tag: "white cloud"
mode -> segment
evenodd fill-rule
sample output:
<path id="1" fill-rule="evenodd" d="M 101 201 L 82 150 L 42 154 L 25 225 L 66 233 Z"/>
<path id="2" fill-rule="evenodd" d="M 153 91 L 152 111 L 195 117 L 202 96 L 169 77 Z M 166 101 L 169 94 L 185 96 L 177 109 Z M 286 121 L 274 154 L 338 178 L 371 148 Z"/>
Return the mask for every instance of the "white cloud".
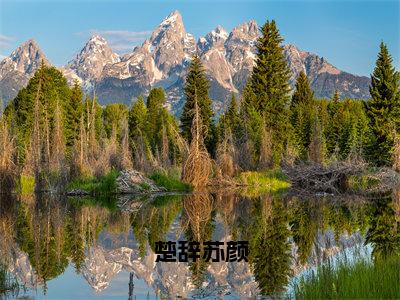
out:
<path id="1" fill-rule="evenodd" d="M 0 48 L 5 48 L 9 47 L 14 40 L 14 37 L 8 36 L 1 34 L 0 35 Z"/>
<path id="2" fill-rule="evenodd" d="M 0 61 L 7 57 L 7 56 L 0 54 Z"/>
<path id="3" fill-rule="evenodd" d="M 150 36 L 152 31 L 137 31 L 115 30 L 91 30 L 88 32 L 79 34 L 84 35 L 92 35 L 97 34 L 105 38 L 108 42 L 110 46 L 115 52 L 120 53 L 125 53 L 130 51 L 137 45 L 141 44 L 144 40 Z"/>

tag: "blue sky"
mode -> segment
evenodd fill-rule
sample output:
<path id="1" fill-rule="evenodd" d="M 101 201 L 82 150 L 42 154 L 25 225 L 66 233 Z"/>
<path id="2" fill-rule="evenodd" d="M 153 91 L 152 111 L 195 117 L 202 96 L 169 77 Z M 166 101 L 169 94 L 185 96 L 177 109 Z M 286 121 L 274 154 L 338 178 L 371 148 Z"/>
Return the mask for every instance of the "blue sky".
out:
<path id="1" fill-rule="evenodd" d="M 195 35 L 196 39 L 220 25 L 229 31 L 235 26 L 246 21 L 253 19 L 260 25 L 268 19 L 275 19 L 285 42 L 294 44 L 303 50 L 310 51 L 324 57 L 340 69 L 357 74 L 369 76 L 373 69 L 380 41 L 386 42 L 393 57 L 396 68 L 400 70 L 400 0 L 392 1 L 363 1 L 359 0 L 347 1 L 310 0 L 284 1 L 246 1 L 242 0 L 208 1 L 192 0 L 170 1 L 84 0 L 52 0 L 0 0 L 0 56 L 7 56 L 20 44 L 30 38 L 35 39 L 52 63 L 59 65 L 66 64 L 82 47 L 91 34 L 98 32 L 110 41 L 117 52 L 126 54 L 135 45 L 140 44 L 161 21 L 165 17 L 173 10 L 179 10 L 182 14 L 186 30 Z"/>

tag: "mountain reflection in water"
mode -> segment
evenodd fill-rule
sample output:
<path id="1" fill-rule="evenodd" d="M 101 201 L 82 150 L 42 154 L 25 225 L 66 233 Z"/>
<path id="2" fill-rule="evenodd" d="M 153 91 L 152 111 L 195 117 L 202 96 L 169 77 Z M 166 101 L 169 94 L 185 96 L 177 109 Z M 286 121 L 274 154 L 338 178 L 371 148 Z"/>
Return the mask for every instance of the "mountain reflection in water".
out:
<path id="1" fill-rule="evenodd" d="M 227 192 L 190 195 L 166 195 L 153 198 L 119 199 L 64 198 L 47 195 L 27 196 L 10 196 L 1 198 L 0 223 L 1 266 L 26 289 L 19 289 L 19 296 L 29 296 L 35 299 L 128 299 L 129 273 L 133 273 L 133 299 L 162 298 L 207 298 L 244 299 L 264 295 L 283 295 L 287 290 L 291 279 L 302 272 L 323 262 L 346 249 L 366 254 L 368 248 L 372 248 L 372 256 L 378 257 L 400 249 L 400 192 L 396 189 L 392 194 L 368 199 L 360 197 L 303 199 L 273 195 L 250 197 Z M 213 263 L 200 260 L 194 263 L 170 262 L 156 262 L 155 242 L 167 240 L 217 241 L 244 240 L 250 243 L 249 262 Z M 13 293 L 4 296 L 14 299 Z"/>

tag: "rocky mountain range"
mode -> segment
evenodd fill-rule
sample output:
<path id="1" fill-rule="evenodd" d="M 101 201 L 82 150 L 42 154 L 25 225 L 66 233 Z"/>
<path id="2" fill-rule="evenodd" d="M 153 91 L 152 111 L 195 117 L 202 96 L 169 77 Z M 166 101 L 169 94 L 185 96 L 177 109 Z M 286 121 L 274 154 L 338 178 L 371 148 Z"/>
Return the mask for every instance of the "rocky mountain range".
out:
<path id="1" fill-rule="evenodd" d="M 138 95 L 146 95 L 152 87 L 161 86 L 167 91 L 167 106 L 178 115 L 183 103 L 183 87 L 191 57 L 197 53 L 203 62 L 210 84 L 210 94 L 217 112 L 222 109 L 232 93 L 240 93 L 246 82 L 255 62 L 256 52 L 256 44 L 259 33 L 257 22 L 251 21 L 237 26 L 229 34 L 221 25 L 197 40 L 190 33 L 186 32 L 181 14 L 176 10 L 162 21 L 143 44 L 135 47 L 131 53 L 119 55 L 113 52 L 105 39 L 98 35 L 93 35 L 80 52 L 66 65 L 60 68 L 71 84 L 77 79 L 86 93 L 95 93 L 101 104 L 116 102 L 130 104 Z M 310 52 L 302 51 L 293 45 L 284 45 L 284 51 L 291 73 L 290 83 L 292 88 L 300 71 L 306 72 L 317 97 L 331 97 L 336 88 L 342 97 L 359 98 L 369 98 L 369 78 L 344 72 L 331 65 L 326 59 Z M 50 63 L 35 41 L 29 40 L 17 48 L 11 55 L 0 62 L 0 97 L 7 102 L 14 97 L 38 68 L 42 60 L 46 63 Z"/>

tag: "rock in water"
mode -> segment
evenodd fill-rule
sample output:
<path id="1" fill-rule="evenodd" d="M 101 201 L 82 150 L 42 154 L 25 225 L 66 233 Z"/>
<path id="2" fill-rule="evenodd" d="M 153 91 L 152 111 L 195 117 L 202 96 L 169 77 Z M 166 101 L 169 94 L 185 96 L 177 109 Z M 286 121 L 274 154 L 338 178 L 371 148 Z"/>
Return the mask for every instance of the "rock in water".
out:
<path id="1" fill-rule="evenodd" d="M 150 193 L 165 192 L 165 189 L 156 185 L 155 182 L 145 176 L 141 172 L 134 170 L 125 170 L 127 171 L 122 171 L 116 180 L 117 188 L 117 193 L 126 193 L 130 194 L 135 193 Z"/>

